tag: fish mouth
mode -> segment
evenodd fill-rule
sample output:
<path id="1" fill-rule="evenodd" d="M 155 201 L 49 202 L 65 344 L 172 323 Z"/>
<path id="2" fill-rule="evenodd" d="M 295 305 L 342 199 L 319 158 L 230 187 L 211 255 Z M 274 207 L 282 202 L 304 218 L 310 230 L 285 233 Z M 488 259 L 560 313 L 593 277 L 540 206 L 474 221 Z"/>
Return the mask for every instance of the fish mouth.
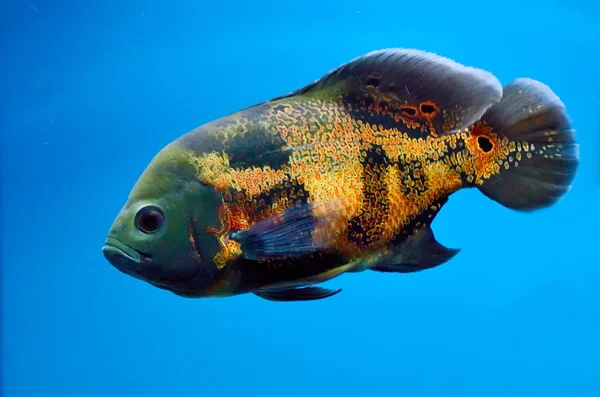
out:
<path id="1" fill-rule="evenodd" d="M 108 262 L 120 271 L 133 277 L 140 278 L 144 262 L 150 262 L 150 257 L 144 253 L 140 252 L 116 239 L 112 237 L 107 237 L 105 244 L 102 248 L 103 253 Z"/>
<path id="2" fill-rule="evenodd" d="M 140 252 L 112 237 L 108 237 L 104 243 L 104 245 L 102 248 L 103 255 L 109 257 L 120 256 L 129 260 L 136 263 L 141 263 L 143 260 L 144 255 Z"/>
<path id="3" fill-rule="evenodd" d="M 102 251 L 107 258 L 108 259 L 118 256 L 125 258 L 130 261 L 136 263 L 141 263 L 147 255 L 145 255 L 129 246 L 112 237 L 108 237 L 105 242 L 105 245 L 102 247 Z"/>

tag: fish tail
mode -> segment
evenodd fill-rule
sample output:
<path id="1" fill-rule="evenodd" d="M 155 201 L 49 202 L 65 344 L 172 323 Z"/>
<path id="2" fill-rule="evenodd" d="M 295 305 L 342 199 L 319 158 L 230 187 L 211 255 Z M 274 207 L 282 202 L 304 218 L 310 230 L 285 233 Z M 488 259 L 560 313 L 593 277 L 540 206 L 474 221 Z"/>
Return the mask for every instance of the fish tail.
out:
<path id="1" fill-rule="evenodd" d="M 475 171 L 475 185 L 486 196 L 506 207 L 521 211 L 530 211 L 550 206 L 562 198 L 570 189 L 579 164 L 579 148 L 564 105 L 548 86 L 538 81 L 520 77 L 503 87 L 503 95 L 501 101 L 490 108 L 470 129 L 471 146 L 479 152 L 473 167 Z M 493 157 L 489 157 L 486 166 L 486 152 L 493 153 Z"/>

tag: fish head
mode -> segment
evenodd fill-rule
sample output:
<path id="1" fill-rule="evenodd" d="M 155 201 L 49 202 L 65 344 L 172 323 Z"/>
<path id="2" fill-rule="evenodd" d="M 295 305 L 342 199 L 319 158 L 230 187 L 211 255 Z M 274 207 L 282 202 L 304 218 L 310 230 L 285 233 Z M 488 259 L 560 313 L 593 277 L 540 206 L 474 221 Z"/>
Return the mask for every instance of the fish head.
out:
<path id="1" fill-rule="evenodd" d="M 218 270 L 213 258 L 221 249 L 222 245 L 216 235 L 208 230 L 222 227 L 218 212 L 223 200 L 222 195 L 213 188 L 197 180 L 195 167 L 188 151 L 176 141 L 161 150 L 144 171 L 134 186 L 125 204 L 118 214 L 111 227 L 102 250 L 107 261 L 123 273 L 179 295 L 191 297 L 203 296 L 205 290 L 213 281 Z"/>

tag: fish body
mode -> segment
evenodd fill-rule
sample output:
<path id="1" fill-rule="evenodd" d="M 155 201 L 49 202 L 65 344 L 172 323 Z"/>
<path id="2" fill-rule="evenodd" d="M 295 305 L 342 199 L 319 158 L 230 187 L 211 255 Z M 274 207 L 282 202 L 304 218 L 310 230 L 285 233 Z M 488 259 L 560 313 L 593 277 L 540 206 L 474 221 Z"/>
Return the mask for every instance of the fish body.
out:
<path id="1" fill-rule="evenodd" d="M 563 104 L 545 84 L 529 79 L 518 79 L 503 87 L 493 75 L 423 51 L 396 49 L 372 52 L 343 65 L 302 89 L 215 120 L 187 133 L 161 150 L 141 176 L 112 228 L 104 249 L 107 260 L 124 272 L 185 297 L 227 296 L 248 293 L 279 301 L 323 299 L 340 291 L 314 286 L 346 272 L 374 271 L 404 273 L 432 268 L 452 259 L 460 250 L 443 247 L 435 238 L 430 225 L 451 194 L 462 188 L 477 188 L 490 198 L 511 209 L 527 211 L 552 205 L 568 191 L 578 164 L 578 147 Z M 139 226 L 148 210 L 156 230 Z"/>

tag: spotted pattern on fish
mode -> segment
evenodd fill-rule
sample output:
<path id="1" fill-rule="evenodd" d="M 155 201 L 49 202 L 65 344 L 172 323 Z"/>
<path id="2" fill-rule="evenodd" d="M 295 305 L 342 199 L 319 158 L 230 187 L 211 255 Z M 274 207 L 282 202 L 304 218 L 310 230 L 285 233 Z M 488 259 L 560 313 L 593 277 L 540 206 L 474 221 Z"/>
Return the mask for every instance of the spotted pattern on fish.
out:
<path id="1" fill-rule="evenodd" d="M 264 299 L 284 301 L 324 299 L 340 291 L 309 287 L 347 272 L 373 271 L 391 273 L 409 273 L 435 268 L 451 260 L 461 250 L 446 247 L 438 241 L 430 225 L 453 192 L 470 186 L 504 207 L 520 211 L 538 210 L 558 202 L 570 188 L 579 163 L 579 148 L 564 105 L 548 86 L 536 80 L 520 78 L 503 86 L 493 74 L 415 49 L 383 49 L 355 58 L 299 89 L 200 126 L 160 150 L 137 181 L 109 233 L 104 253 L 111 264 L 121 271 L 185 297 L 228 296 L 251 292 Z M 157 206 L 162 211 L 157 230 L 144 230 L 137 220 L 149 215 L 147 205 Z"/>
<path id="2" fill-rule="evenodd" d="M 357 258 L 366 250 L 376 250 L 409 235 L 424 224 L 430 224 L 449 194 L 462 187 L 480 185 L 504 168 L 517 167 L 524 158 L 544 154 L 551 146 L 551 132 L 547 144 L 539 148 L 535 144 L 517 143 L 497 134 L 481 120 L 467 129 L 450 133 L 433 130 L 430 115 L 441 111 L 434 102 L 427 100 L 420 107 L 398 106 L 382 97 L 376 101 L 366 94 L 358 105 L 341 96 L 336 100 L 325 100 L 318 97 L 290 98 L 257 106 L 203 127 L 183 137 L 181 141 L 194 151 L 191 161 L 196 167 L 198 179 L 223 193 L 227 216 L 223 223 L 242 229 L 298 203 L 329 201 L 343 198 L 340 215 L 344 218 L 328 226 L 325 232 L 338 250 L 350 258 Z M 224 242 L 228 259 L 239 254 L 239 247 L 233 242 Z M 260 163 L 259 155 L 286 157 L 287 161 Z M 228 229 L 222 229 L 220 236 L 224 236 Z"/>

